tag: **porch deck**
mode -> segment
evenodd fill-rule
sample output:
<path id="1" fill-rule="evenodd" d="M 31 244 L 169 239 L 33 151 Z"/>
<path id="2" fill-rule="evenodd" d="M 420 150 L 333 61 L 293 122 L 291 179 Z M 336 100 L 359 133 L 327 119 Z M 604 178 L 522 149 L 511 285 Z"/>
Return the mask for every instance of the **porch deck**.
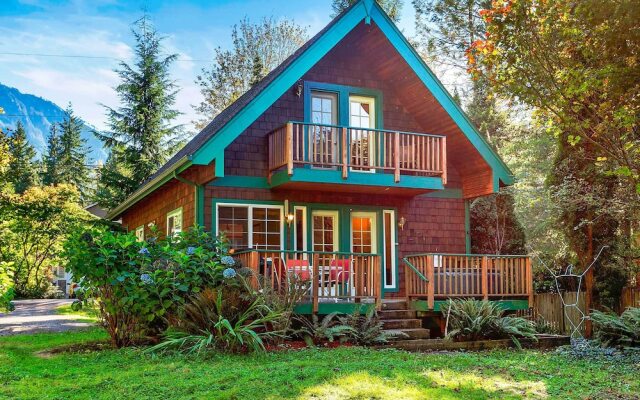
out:
<path id="1" fill-rule="evenodd" d="M 254 285 L 292 294 L 297 301 L 296 312 L 305 313 L 351 312 L 357 307 L 364 311 L 372 307 L 380 308 L 384 295 L 383 290 L 381 256 L 377 254 L 280 250 L 245 250 L 234 255 L 243 267 L 250 269 L 253 273 Z M 409 302 L 412 308 L 421 311 L 439 311 L 441 304 L 449 298 L 476 298 L 501 302 L 506 309 L 523 309 L 532 303 L 533 291 L 531 265 L 529 256 L 449 254 L 426 253 L 404 257 L 404 286 L 400 292 Z"/>

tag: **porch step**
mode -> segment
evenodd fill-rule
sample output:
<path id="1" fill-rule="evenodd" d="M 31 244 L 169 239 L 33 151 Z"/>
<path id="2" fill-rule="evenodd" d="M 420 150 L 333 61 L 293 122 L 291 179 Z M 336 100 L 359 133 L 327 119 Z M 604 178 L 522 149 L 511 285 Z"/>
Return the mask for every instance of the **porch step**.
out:
<path id="1" fill-rule="evenodd" d="M 403 319 L 382 319 L 384 329 L 407 329 L 422 328 L 422 321 L 419 319 L 412 319 L 407 318 Z"/>
<path id="2" fill-rule="evenodd" d="M 384 300 L 382 303 L 382 311 L 395 310 L 407 310 L 408 306 L 406 300 Z"/>
<path id="3" fill-rule="evenodd" d="M 378 313 L 382 320 L 391 319 L 416 319 L 418 313 L 414 310 L 384 310 L 384 309 Z"/>
<path id="4" fill-rule="evenodd" d="M 421 328 L 413 328 L 411 329 L 389 329 L 383 331 L 389 334 L 388 340 L 391 342 L 405 341 L 409 341 L 417 339 L 430 339 L 430 333 L 429 329 Z"/>

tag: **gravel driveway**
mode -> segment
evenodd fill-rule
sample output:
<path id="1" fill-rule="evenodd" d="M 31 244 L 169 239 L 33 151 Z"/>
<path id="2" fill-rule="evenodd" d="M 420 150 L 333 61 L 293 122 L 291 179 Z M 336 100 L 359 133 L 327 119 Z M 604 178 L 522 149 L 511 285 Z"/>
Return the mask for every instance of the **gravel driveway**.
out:
<path id="1" fill-rule="evenodd" d="M 83 316 L 65 315 L 56 314 L 56 308 L 66 304 L 70 304 L 73 300 L 65 299 L 40 299 L 38 300 L 22 300 L 14 301 L 15 307 L 15 311 L 8 314 L 0 313 L 0 336 L 45 332 L 59 332 L 89 327 L 93 323 L 81 322 L 77 320 Z"/>

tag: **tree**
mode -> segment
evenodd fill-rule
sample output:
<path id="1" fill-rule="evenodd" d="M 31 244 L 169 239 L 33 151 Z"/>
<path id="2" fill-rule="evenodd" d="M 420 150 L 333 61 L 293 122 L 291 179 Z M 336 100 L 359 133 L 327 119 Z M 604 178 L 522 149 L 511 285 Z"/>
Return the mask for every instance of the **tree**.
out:
<path id="1" fill-rule="evenodd" d="M 59 182 L 71 184 L 75 186 L 80 193 L 82 200 L 86 200 L 90 191 L 90 180 L 88 162 L 88 158 L 89 150 L 86 145 L 86 140 L 81 137 L 84 122 L 78 117 L 74 113 L 70 103 L 65 112 L 65 116 L 63 120 L 59 125 L 61 133 L 59 139 Z"/>
<path id="2" fill-rule="evenodd" d="M 136 22 L 132 31 L 136 42 L 135 51 L 136 60 L 133 66 L 122 62 L 117 72 L 122 82 L 115 88 L 122 104 L 116 109 L 106 106 L 110 132 L 95 133 L 110 151 L 118 150 L 119 168 L 111 170 L 113 174 L 124 174 L 121 180 L 115 180 L 122 185 L 108 188 L 111 192 L 118 193 L 118 198 L 124 198 L 130 194 L 168 159 L 182 143 L 182 127 L 171 124 L 180 113 L 173 108 L 177 91 L 175 82 L 170 79 L 169 68 L 176 58 L 176 54 L 164 55 L 162 47 L 163 38 L 159 36 L 146 16 Z M 100 204 L 108 204 L 112 199 L 98 197 Z"/>
<path id="3" fill-rule="evenodd" d="M 128 194 L 120 188 L 135 187 L 136 183 L 124 161 L 125 156 L 124 151 L 121 147 L 114 147 L 112 148 L 105 164 L 97 168 L 97 181 L 95 198 L 104 208 L 111 209 L 122 203 L 126 198 Z"/>
<path id="4" fill-rule="evenodd" d="M 395 23 L 399 22 L 401 16 L 401 12 L 404 0 L 376 0 L 377 2 Z M 333 12 L 332 18 L 339 14 L 347 8 L 356 2 L 358 0 L 333 0 L 332 4 L 332 8 Z"/>
<path id="5" fill-rule="evenodd" d="M 11 138 L 0 128 L 0 192 L 12 191 L 12 185 L 10 177 L 10 166 L 12 163 L 13 158 L 10 149 Z"/>
<path id="6" fill-rule="evenodd" d="M 29 188 L 33 186 L 37 183 L 37 178 L 34 160 L 36 153 L 34 149 L 27 140 L 25 129 L 21 122 L 18 122 L 15 130 L 13 130 L 9 144 L 9 151 L 11 159 L 9 166 L 9 179 L 17 193 L 22 193 Z"/>
<path id="7" fill-rule="evenodd" d="M 21 194 L 0 193 L 0 263 L 8 268 L 17 294 L 30 297 L 42 295 L 49 285 L 47 278 L 51 267 L 57 264 L 63 240 L 76 226 L 90 217 L 79 204 L 79 193 L 73 186 L 62 184 L 58 186 L 31 187 Z"/>
<path id="8" fill-rule="evenodd" d="M 58 124 L 53 124 L 50 129 L 49 135 L 47 139 L 47 147 L 46 152 L 43 157 L 44 171 L 43 179 L 42 180 L 44 185 L 56 185 L 62 183 L 61 177 L 60 166 L 61 149 L 60 136 L 58 130 Z"/>
<path id="9" fill-rule="evenodd" d="M 589 0 L 579 2 L 526 0 L 517 2 L 497 1 L 481 13 L 487 25 L 487 37 L 474 42 L 468 54 L 471 72 L 476 76 L 490 80 L 495 91 L 505 96 L 523 102 L 536 111 L 538 117 L 556 135 L 565 137 L 568 144 L 574 146 L 582 142 L 589 143 L 588 152 L 582 154 L 605 173 L 613 173 L 622 177 L 632 204 L 640 204 L 640 132 L 637 125 L 637 117 L 640 113 L 640 70 L 636 59 L 640 49 L 640 32 L 635 28 L 640 17 L 640 9 L 634 0 L 622 0 L 614 3 Z M 630 215 L 637 215 L 637 210 L 630 210 Z"/>
<path id="10" fill-rule="evenodd" d="M 308 37 L 306 29 L 288 20 L 277 20 L 272 17 L 263 19 L 258 23 L 252 23 L 246 18 L 232 28 L 232 41 L 233 45 L 231 50 L 223 50 L 219 48 L 215 49 L 213 64 L 209 69 L 204 68 L 196 81 L 204 100 L 194 108 L 203 118 L 195 124 L 201 129 L 243 94 L 306 42 Z"/>

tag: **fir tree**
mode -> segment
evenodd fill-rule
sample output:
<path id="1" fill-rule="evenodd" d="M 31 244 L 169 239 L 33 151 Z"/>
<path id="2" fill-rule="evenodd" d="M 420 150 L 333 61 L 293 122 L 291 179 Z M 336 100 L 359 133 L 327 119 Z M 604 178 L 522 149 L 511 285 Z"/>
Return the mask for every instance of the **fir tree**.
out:
<path id="1" fill-rule="evenodd" d="M 377 2 L 395 23 L 399 22 L 401 16 L 401 12 L 404 0 L 377 0 Z M 332 17 L 336 16 L 358 0 L 333 0 L 332 4 L 332 8 L 333 12 Z"/>
<path id="2" fill-rule="evenodd" d="M 106 107 L 110 131 L 96 134 L 111 151 L 117 151 L 118 155 L 105 165 L 100 174 L 114 177 L 102 183 L 101 193 L 112 193 L 119 199 L 125 198 L 161 166 L 182 142 L 182 127 L 170 124 L 180 113 L 173 108 L 177 91 L 175 83 L 169 76 L 169 68 L 178 55 L 174 54 L 164 56 L 161 45 L 163 38 L 159 36 L 147 18 L 143 17 L 135 23 L 135 27 L 132 31 L 136 41 L 135 51 L 136 61 L 133 67 L 123 62 L 117 72 L 122 82 L 115 88 L 122 104 L 117 108 Z M 113 198 L 105 198 L 98 194 L 98 201 L 103 204 L 113 203 Z M 103 185 L 117 185 L 107 187 Z"/>
<path id="3" fill-rule="evenodd" d="M 16 127 L 13 131 L 9 145 L 9 149 L 11 160 L 9 166 L 9 180 L 13 185 L 16 192 L 21 194 L 27 189 L 35 185 L 37 182 L 36 170 L 34 160 L 36 153 L 34 149 L 28 141 L 26 136 L 26 132 L 21 122 L 18 122 Z"/>
<path id="4" fill-rule="evenodd" d="M 65 111 L 65 116 L 63 120 L 59 125 L 60 132 L 59 143 L 59 158 L 58 163 L 59 183 L 66 183 L 74 185 L 81 194 L 81 199 L 86 200 L 90 190 L 90 183 L 88 163 L 88 156 L 89 150 L 86 145 L 86 140 L 81 137 L 82 130 L 84 126 L 83 121 L 75 115 L 70 104 Z"/>
<path id="5" fill-rule="evenodd" d="M 44 156 L 44 166 L 43 185 L 57 185 L 61 183 L 60 172 L 60 155 L 61 151 L 60 138 L 58 130 L 58 124 L 52 124 L 49 135 L 47 139 L 47 150 Z"/>

